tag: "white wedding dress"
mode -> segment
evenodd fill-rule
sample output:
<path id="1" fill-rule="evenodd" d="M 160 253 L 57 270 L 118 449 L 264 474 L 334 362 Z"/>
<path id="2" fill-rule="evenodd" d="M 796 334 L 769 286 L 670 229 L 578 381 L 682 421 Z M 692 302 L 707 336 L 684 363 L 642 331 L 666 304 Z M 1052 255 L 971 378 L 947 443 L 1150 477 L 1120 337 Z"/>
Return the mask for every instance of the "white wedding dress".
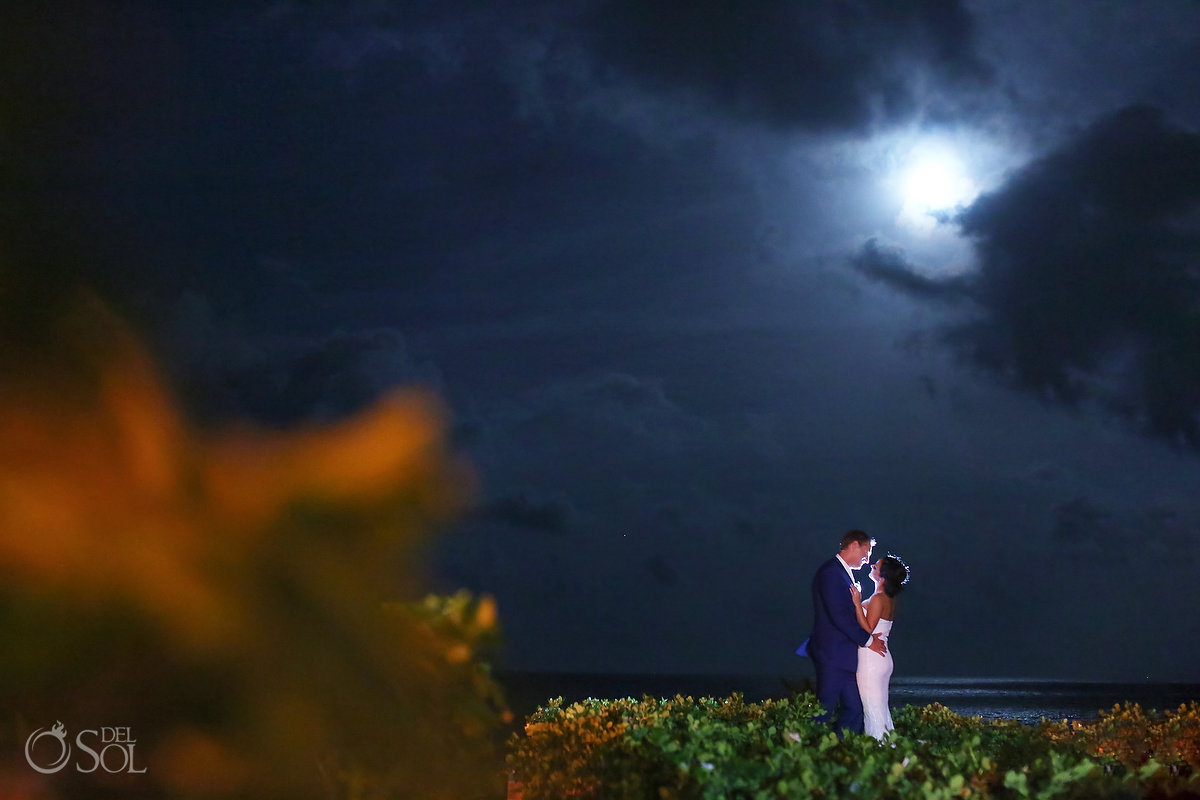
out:
<path id="1" fill-rule="evenodd" d="M 893 670 L 893 660 L 890 647 L 886 656 L 882 657 L 867 647 L 860 647 L 858 653 L 857 681 L 864 710 L 864 723 L 865 733 L 882 740 L 887 731 L 894 729 L 888 702 L 889 683 Z M 886 644 L 892 627 L 892 621 L 880 618 L 874 630 Z"/>

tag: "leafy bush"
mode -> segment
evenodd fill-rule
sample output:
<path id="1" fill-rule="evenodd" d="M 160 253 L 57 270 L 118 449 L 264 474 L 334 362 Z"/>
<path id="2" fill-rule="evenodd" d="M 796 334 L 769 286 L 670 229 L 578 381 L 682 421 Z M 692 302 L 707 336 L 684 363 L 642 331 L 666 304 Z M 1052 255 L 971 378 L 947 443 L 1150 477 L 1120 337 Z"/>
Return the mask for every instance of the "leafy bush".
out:
<path id="1" fill-rule="evenodd" d="M 1194 798 L 1200 789 L 1196 758 L 1198 707 L 1196 703 L 1161 717 L 1147 717 L 1133 705 L 1115 711 L 1090 724 L 1044 722 L 1036 726 L 961 716 L 938 704 L 900 709 L 895 713 L 896 729 L 883 744 L 860 734 L 839 739 L 828 725 L 813 722 L 820 710 L 811 692 L 749 705 L 736 693 L 724 699 L 682 697 L 603 700 L 591 699 L 568 705 L 554 698 L 527 718 L 525 736 L 515 735 L 509 741 L 508 767 L 525 800 L 571 797 L 600 798 L 823 798 L 844 797 L 933 800 L 955 798 Z"/>
<path id="2" fill-rule="evenodd" d="M 1187 783 L 1200 796 L 1200 702 L 1192 701 L 1164 714 L 1147 714 L 1135 703 L 1118 704 L 1091 723 L 1057 727 L 1047 732 L 1047 736 L 1057 742 L 1070 741 L 1085 751 L 1111 775 L 1137 775 L 1140 783 L 1154 796 L 1167 796 L 1176 786 Z"/>

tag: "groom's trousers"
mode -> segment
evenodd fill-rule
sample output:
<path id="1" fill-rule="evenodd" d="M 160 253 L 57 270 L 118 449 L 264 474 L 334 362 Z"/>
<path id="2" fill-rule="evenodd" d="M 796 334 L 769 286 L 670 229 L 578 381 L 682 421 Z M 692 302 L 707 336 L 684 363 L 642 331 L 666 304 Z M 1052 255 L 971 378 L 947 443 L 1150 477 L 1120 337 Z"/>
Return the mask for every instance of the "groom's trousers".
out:
<path id="1" fill-rule="evenodd" d="M 821 660 L 814 660 L 817 699 L 826 712 L 821 716 L 814 719 L 820 722 L 830 721 L 837 711 L 837 720 L 833 728 L 841 739 L 843 730 L 859 733 L 864 732 L 864 713 L 856 678 L 856 671 L 823 664 Z"/>

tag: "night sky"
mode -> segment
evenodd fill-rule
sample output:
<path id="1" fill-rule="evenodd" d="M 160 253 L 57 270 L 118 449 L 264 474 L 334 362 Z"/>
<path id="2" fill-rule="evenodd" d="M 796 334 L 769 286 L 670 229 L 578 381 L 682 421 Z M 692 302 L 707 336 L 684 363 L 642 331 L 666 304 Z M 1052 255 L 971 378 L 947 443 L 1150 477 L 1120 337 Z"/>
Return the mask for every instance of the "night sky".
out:
<path id="1" fill-rule="evenodd" d="M 245 419 L 270 428 L 339 419 L 404 384 L 433 388 L 448 406 L 454 445 L 473 465 L 478 484 L 472 507 L 442 531 L 429 556 L 430 585 L 495 594 L 505 635 L 504 667 L 537 670 L 807 674 L 794 652 L 811 624 L 810 576 L 847 528 L 863 528 L 913 569 L 892 640 L 898 675 L 1200 681 L 1200 649 L 1190 619 L 1200 604 L 1200 11 L 1196 2 L 1019 2 L 1015 0 L 803 2 L 363 2 L 357 3 L 23 3 L 0 12 L 0 178 L 15 267 L 35 297 L 82 280 L 137 328 L 195 424 L 216 429 Z M 48 241 L 87 257 L 50 270 L 36 256 Z"/>

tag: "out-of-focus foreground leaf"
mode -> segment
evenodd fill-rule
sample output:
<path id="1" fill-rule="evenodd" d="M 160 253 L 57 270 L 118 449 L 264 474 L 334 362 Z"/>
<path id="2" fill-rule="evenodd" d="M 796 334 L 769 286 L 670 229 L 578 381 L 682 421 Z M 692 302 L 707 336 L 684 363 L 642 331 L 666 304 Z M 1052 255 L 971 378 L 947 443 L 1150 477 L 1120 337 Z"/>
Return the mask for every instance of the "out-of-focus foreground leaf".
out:
<path id="1" fill-rule="evenodd" d="M 56 308 L 35 315 L 39 331 L 17 328 L 12 316 L 0 327 L 0 667 L 0 795 L 7 797 L 492 797 L 502 794 L 495 744 L 498 710 L 473 649 L 494 632 L 495 609 L 488 598 L 459 597 L 454 631 L 437 622 L 447 609 L 410 603 L 423 591 L 415 563 L 427 533 L 460 503 L 467 489 L 466 472 L 446 450 L 438 406 L 428 396 L 396 394 L 341 424 L 282 433 L 244 430 L 209 436 L 194 432 L 175 410 L 145 353 L 123 325 L 90 295 L 71 292 L 55 298 Z M 123 725 L 136 741 L 136 772 L 80 772 L 71 764 L 53 775 L 40 775 L 27 764 L 24 749 L 30 733 L 58 722 L 69 732 Z"/>

